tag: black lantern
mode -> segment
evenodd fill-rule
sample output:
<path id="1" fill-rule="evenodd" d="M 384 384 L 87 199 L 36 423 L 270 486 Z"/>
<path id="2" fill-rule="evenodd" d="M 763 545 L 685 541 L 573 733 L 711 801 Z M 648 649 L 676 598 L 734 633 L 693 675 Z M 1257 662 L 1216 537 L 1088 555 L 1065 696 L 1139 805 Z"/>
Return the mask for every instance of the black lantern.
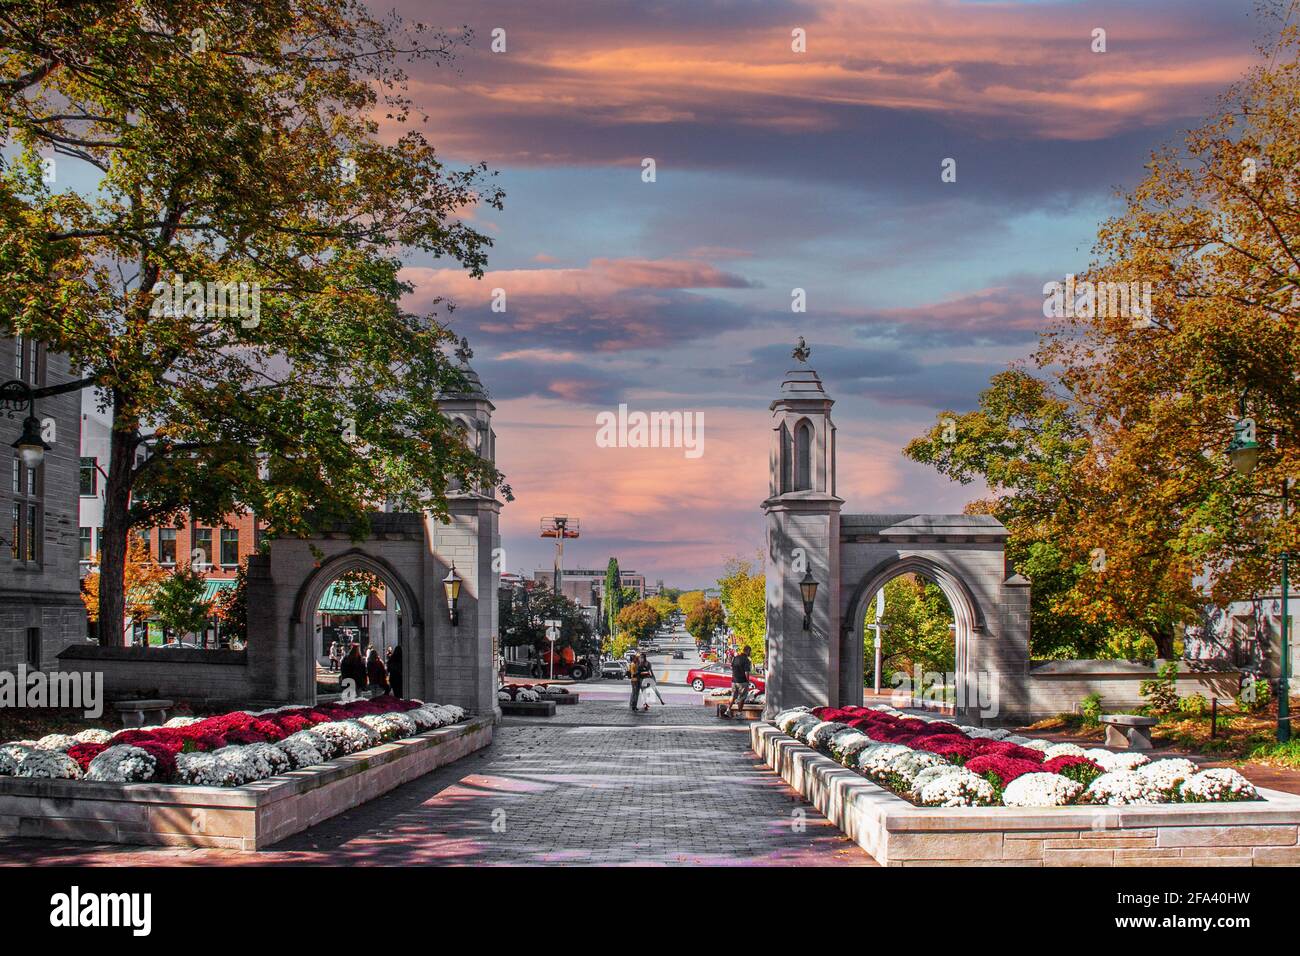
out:
<path id="1" fill-rule="evenodd" d="M 25 418 L 21 437 L 11 445 L 17 450 L 24 465 L 30 469 L 38 467 L 43 461 L 46 451 L 50 450 L 50 446 L 43 441 L 41 433 L 41 421 L 32 414 Z"/>
<path id="2" fill-rule="evenodd" d="M 801 593 L 804 609 L 803 630 L 807 631 L 810 629 L 811 615 L 818 587 L 818 583 L 813 578 L 810 570 L 807 570 L 799 586 Z"/>
<path id="3" fill-rule="evenodd" d="M 463 579 L 457 574 L 454 562 L 449 573 L 443 581 L 443 585 L 450 617 L 450 622 L 453 627 L 458 626 L 458 615 L 457 604 Z"/>

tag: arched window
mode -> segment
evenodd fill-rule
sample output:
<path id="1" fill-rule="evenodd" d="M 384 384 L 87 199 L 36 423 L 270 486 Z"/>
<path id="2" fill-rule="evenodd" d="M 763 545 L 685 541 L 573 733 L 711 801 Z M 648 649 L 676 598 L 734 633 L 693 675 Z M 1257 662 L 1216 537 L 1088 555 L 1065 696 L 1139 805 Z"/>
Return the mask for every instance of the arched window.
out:
<path id="1" fill-rule="evenodd" d="M 780 431 L 780 480 L 778 492 L 783 494 L 793 490 L 793 466 L 794 450 L 791 435 L 786 425 L 782 423 Z"/>
<path id="2" fill-rule="evenodd" d="M 812 490 L 812 469 L 811 465 L 812 457 L 813 428 L 809 422 L 803 420 L 796 428 L 795 454 L 796 472 L 796 478 L 795 491 Z"/>

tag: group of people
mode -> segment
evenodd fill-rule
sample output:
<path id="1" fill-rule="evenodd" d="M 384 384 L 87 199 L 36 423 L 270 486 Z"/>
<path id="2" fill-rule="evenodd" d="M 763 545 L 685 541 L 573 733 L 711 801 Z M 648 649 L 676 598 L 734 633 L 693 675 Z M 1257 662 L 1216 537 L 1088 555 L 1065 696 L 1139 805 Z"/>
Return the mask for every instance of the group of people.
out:
<path id="1" fill-rule="evenodd" d="M 372 645 L 363 659 L 358 643 L 350 643 L 345 652 L 336 641 L 331 645 L 329 654 L 332 664 L 336 659 L 341 682 L 352 681 L 354 690 L 358 695 L 368 691 L 371 696 L 382 696 L 389 693 L 400 699 L 402 695 L 402 661 L 400 644 L 388 648 L 386 663 Z"/>

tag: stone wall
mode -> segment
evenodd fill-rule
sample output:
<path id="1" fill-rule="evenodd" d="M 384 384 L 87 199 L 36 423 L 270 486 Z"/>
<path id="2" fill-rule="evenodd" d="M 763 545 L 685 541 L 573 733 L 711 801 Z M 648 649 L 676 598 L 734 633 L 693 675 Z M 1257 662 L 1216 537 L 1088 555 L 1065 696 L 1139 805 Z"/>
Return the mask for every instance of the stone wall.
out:
<path id="1" fill-rule="evenodd" d="M 1030 710 L 1037 717 L 1075 712 L 1081 700 L 1091 693 L 1101 694 L 1103 711 L 1121 711 L 1133 709 L 1146 703 L 1140 692 L 1140 682 L 1155 678 L 1159 666 L 1165 662 L 1146 663 L 1130 661 L 1066 660 L 1031 662 L 1026 683 Z M 1241 671 L 1223 665 L 1192 661 L 1179 661 L 1179 676 L 1176 687 L 1180 697 L 1200 694 L 1208 699 L 1217 698 L 1221 703 L 1233 700 L 1240 689 Z"/>
<path id="2" fill-rule="evenodd" d="M 168 649 L 156 647 L 107 647 L 85 644 L 68 647 L 59 656 L 59 670 L 69 672 L 103 673 L 106 701 L 143 694 L 206 707 L 228 706 L 271 705 L 277 702 L 269 696 L 265 685 L 260 686 L 254 682 L 246 651 L 227 650 Z M 106 713 L 113 713 L 106 703 Z"/>

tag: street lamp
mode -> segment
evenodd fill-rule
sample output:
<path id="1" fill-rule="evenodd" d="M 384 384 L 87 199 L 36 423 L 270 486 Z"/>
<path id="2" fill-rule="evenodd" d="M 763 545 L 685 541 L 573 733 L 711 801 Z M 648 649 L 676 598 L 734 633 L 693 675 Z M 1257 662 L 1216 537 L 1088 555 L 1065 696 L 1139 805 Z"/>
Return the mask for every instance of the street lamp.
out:
<path id="1" fill-rule="evenodd" d="M 1283 744 L 1290 739 L 1289 694 L 1290 662 L 1289 605 L 1289 553 L 1284 549 L 1281 555 L 1281 579 L 1280 664 L 1281 678 L 1278 699 L 1278 717 L 1276 735 L 1278 741 Z M 1238 474 L 1244 477 L 1253 471 L 1259 460 L 1261 448 L 1255 437 L 1255 422 L 1252 418 L 1244 417 L 1234 424 L 1234 434 L 1227 450 L 1231 463 Z M 1288 508 L 1289 478 L 1283 477 L 1281 500 L 1281 521 L 1286 522 Z"/>
<path id="2" fill-rule="evenodd" d="M 25 404 L 27 411 L 20 437 L 10 446 L 17 450 L 24 465 L 29 468 L 36 468 L 42 463 L 46 452 L 51 448 L 42 438 L 40 420 L 34 415 L 34 394 L 30 386 L 20 380 L 11 380 L 0 387 L 0 407 L 16 411 Z"/>
<path id="3" fill-rule="evenodd" d="M 810 630 L 811 616 L 818 587 L 818 583 L 813 578 L 810 570 L 806 570 L 805 575 L 799 585 L 804 609 L 803 628 L 804 632 Z"/>
<path id="4" fill-rule="evenodd" d="M 458 614 L 457 605 L 461 587 L 462 579 L 458 574 L 453 564 L 448 574 L 443 580 L 443 585 L 450 617 L 450 622 L 452 627 L 458 626 Z"/>

